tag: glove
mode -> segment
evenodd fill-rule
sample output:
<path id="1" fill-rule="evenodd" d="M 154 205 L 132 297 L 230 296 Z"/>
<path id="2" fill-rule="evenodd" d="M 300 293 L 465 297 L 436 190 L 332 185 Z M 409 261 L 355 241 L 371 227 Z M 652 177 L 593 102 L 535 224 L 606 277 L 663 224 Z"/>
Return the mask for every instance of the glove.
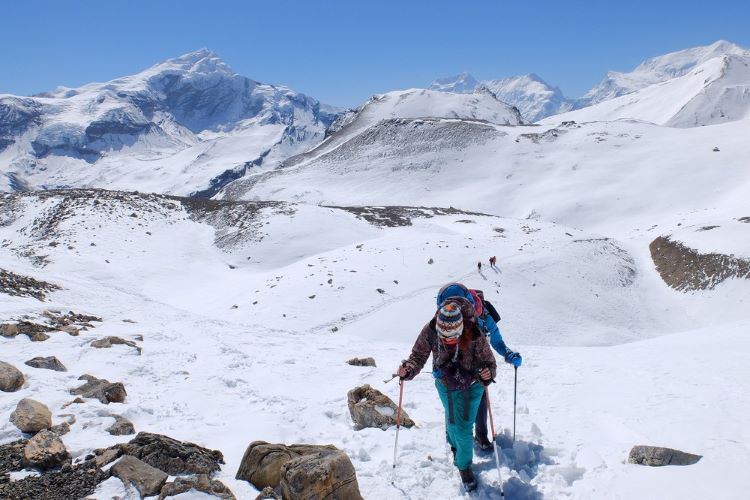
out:
<path id="1" fill-rule="evenodd" d="M 479 379 L 483 385 L 487 386 L 493 381 L 492 379 L 492 375 L 489 369 L 485 368 L 478 371 L 478 375 Z"/>
<path id="2" fill-rule="evenodd" d="M 520 353 L 514 352 L 509 350 L 504 357 L 506 362 L 513 365 L 516 369 L 522 365 L 522 357 Z"/>
<path id="3" fill-rule="evenodd" d="M 403 379 L 409 380 L 411 379 L 412 371 L 411 367 L 406 364 L 402 364 L 398 369 L 397 374 L 401 380 L 405 380 Z"/>

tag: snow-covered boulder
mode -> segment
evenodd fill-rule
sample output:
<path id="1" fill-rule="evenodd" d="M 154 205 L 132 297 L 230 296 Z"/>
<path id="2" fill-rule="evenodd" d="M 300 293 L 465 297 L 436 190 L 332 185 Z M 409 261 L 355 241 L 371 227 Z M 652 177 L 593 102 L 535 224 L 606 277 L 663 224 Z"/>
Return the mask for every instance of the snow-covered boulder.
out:
<path id="1" fill-rule="evenodd" d="M 168 475 L 162 471 L 149 465 L 138 459 L 132 456 L 126 455 L 113 465 L 111 469 L 112 475 L 119 478 L 126 485 L 133 485 L 138 491 L 142 498 L 158 494 L 168 479 Z"/>
<path id="2" fill-rule="evenodd" d="M 370 428 L 378 428 L 385 429 L 396 425 L 396 421 L 398 409 L 397 406 L 388 396 L 366 384 L 352 389 L 348 394 L 348 406 L 351 417 L 357 429 Z M 405 427 L 411 427 L 415 425 L 413 421 L 402 407 L 400 416 L 401 420 L 399 424 Z"/>

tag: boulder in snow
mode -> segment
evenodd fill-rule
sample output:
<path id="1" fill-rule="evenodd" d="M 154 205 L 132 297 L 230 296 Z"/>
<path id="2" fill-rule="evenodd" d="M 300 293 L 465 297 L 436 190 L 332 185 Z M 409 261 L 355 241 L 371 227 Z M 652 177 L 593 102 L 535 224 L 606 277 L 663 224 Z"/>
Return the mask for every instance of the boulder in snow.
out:
<path id="1" fill-rule="evenodd" d="M 44 470 L 56 468 L 71 463 L 71 456 L 65 447 L 61 439 L 55 434 L 47 430 L 43 430 L 30 439 L 27 443 L 24 449 L 24 462 L 25 466 Z"/>
<path id="2" fill-rule="evenodd" d="M 370 357 L 364 358 L 356 358 L 348 360 L 347 363 L 354 366 L 365 366 L 376 367 L 376 363 L 374 358 Z"/>
<path id="3" fill-rule="evenodd" d="M 51 413 L 47 406 L 37 401 L 28 398 L 24 398 L 18 403 L 16 408 L 10 417 L 10 421 L 23 432 L 30 433 L 36 433 L 42 430 L 52 427 Z"/>
<path id="4" fill-rule="evenodd" d="M 67 371 L 66 367 L 54 356 L 47 357 L 36 357 L 32 359 L 25 362 L 26 365 L 32 367 L 42 369 L 46 369 L 63 372 Z"/>
<path id="5" fill-rule="evenodd" d="M 12 365 L 6 362 L 0 361 L 0 391 L 7 392 L 14 392 L 21 388 L 25 381 L 24 377 L 21 371 L 16 368 Z"/>
<path id="6" fill-rule="evenodd" d="M 322 450 L 316 453 L 298 457 L 282 465 L 280 486 L 283 498 L 291 500 L 323 500 L 331 499 L 362 500 L 358 485 L 355 469 L 349 457 L 342 450 L 334 449 L 332 450 Z"/>
<path id="7" fill-rule="evenodd" d="M 313 445 L 299 444 L 289 445 L 268 443 L 263 441 L 255 441 L 248 446 L 235 479 L 250 481 L 257 489 L 263 489 L 265 496 L 261 494 L 260 498 L 309 499 L 361 499 L 353 465 L 346 454 L 332 445 Z M 280 490 L 282 495 L 274 496 Z"/>
<path id="8" fill-rule="evenodd" d="M 141 354 L 142 350 L 135 342 L 126 340 L 119 337 L 113 336 L 108 336 L 91 342 L 90 346 L 97 348 L 110 348 L 114 345 L 125 345 L 132 348 L 136 349 L 139 354 Z"/>
<path id="9" fill-rule="evenodd" d="M 104 404 L 108 404 L 112 402 L 120 403 L 124 401 L 127 395 L 126 391 L 123 384 L 119 382 L 115 383 L 111 383 L 104 379 L 98 379 L 90 375 L 82 375 L 79 379 L 87 382 L 82 386 L 69 392 L 73 395 L 79 395 L 85 398 L 95 398 Z"/>
<path id="10" fill-rule="evenodd" d="M 132 456 L 125 456 L 112 466 L 111 471 L 112 475 L 119 478 L 125 485 L 133 485 L 138 491 L 142 497 L 152 496 L 158 494 L 168 479 L 168 475 L 162 471 L 149 465 L 138 459 Z"/>
<path id="11" fill-rule="evenodd" d="M 697 455 L 670 448 L 641 445 L 637 445 L 632 448 L 629 454 L 628 463 L 635 464 L 653 466 L 678 465 L 692 465 L 698 462 L 703 456 Z"/>
<path id="12" fill-rule="evenodd" d="M 119 415 L 112 415 L 113 418 L 115 418 L 115 423 L 107 429 L 107 432 L 112 435 L 118 436 L 125 435 L 130 435 L 135 434 L 135 430 L 133 425 L 131 421 L 126 418 Z"/>
<path id="13" fill-rule="evenodd" d="M 398 408 L 396 404 L 388 397 L 379 391 L 366 384 L 352 389 L 348 394 L 348 406 L 352 420 L 358 430 L 368 427 L 386 429 L 391 426 L 396 425 L 396 420 Z M 415 425 L 413 421 L 402 408 L 401 411 L 401 420 L 400 424 L 405 427 L 411 427 Z"/>

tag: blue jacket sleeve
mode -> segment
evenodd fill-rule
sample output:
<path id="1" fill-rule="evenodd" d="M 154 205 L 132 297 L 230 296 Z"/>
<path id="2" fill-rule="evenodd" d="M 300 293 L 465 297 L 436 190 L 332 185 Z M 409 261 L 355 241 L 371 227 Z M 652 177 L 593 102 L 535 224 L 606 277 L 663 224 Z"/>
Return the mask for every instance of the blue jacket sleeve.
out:
<path id="1" fill-rule="evenodd" d="M 504 357 L 509 350 L 503 340 L 498 326 L 494 319 L 489 315 L 487 315 L 485 321 L 485 325 L 489 334 L 490 339 L 490 344 L 495 351 L 499 354 Z"/>

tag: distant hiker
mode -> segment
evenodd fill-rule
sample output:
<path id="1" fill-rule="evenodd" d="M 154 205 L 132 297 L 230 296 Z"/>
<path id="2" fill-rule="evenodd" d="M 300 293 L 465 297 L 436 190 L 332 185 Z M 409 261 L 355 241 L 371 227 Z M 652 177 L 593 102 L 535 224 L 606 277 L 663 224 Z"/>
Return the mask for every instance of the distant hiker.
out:
<path id="1" fill-rule="evenodd" d="M 407 360 L 403 361 L 397 372 L 402 379 L 411 380 L 419 373 L 431 354 L 433 358 L 433 373 L 436 388 L 445 412 L 446 438 L 449 443 L 465 489 L 469 491 L 476 489 L 477 483 L 471 467 L 473 458 L 472 427 L 484 393 L 484 384 L 489 384 L 495 375 L 496 363 L 486 339 L 476 323 L 474 307 L 466 298 L 456 297 L 441 303 L 435 317 L 422 329 Z"/>
<path id="2" fill-rule="evenodd" d="M 473 304 L 475 314 L 479 328 L 488 338 L 490 344 L 495 351 L 502 356 L 506 362 L 517 368 L 521 366 L 522 358 L 520 354 L 510 350 L 505 344 L 497 323 L 500 319 L 498 312 L 491 302 L 486 300 L 481 290 L 472 290 L 459 283 L 451 283 L 441 288 L 437 296 L 437 302 L 452 300 L 457 297 L 464 298 Z M 487 415 L 488 411 L 486 398 L 482 398 L 476 417 L 475 434 L 474 441 L 481 450 L 488 450 L 492 448 L 492 443 L 487 436 Z"/>
<path id="3" fill-rule="evenodd" d="M 481 268 L 482 266 L 481 261 L 478 261 L 477 265 L 478 271 L 479 272 L 481 273 Z"/>
<path id="4" fill-rule="evenodd" d="M 494 268 L 496 265 L 496 258 L 497 257 L 493 256 L 489 258 L 490 266 Z"/>

